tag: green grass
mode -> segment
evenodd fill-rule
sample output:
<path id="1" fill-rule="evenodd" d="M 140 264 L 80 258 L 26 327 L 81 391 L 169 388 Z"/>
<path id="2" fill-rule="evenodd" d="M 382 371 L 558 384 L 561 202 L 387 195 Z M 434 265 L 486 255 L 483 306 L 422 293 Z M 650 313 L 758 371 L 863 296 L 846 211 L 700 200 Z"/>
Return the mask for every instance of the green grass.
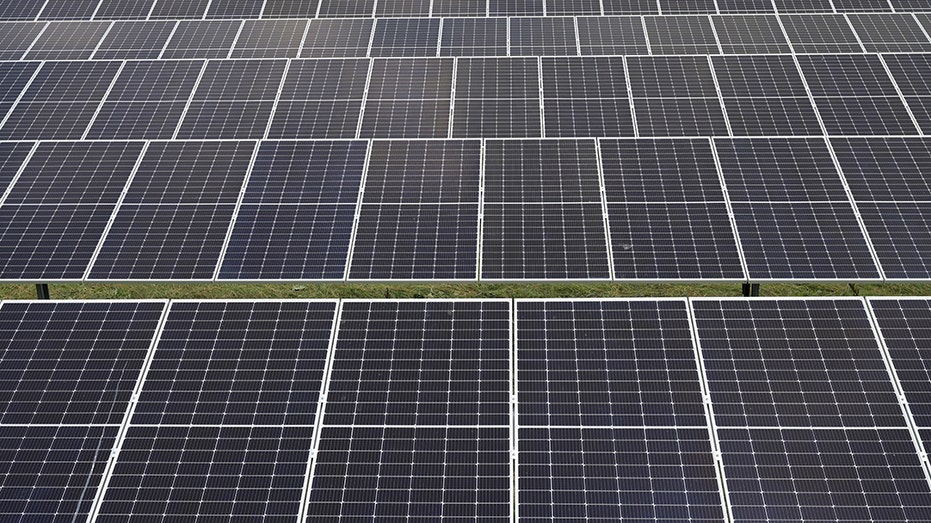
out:
<path id="1" fill-rule="evenodd" d="M 51 284 L 50 291 L 52 299 L 155 299 L 310 298 L 532 298 L 583 297 L 703 297 L 741 296 L 740 284 L 689 285 L 683 284 L 554 284 L 428 284 L 418 285 L 396 284 L 318 284 L 295 285 L 249 284 Z M 872 284 L 868 285 L 822 284 L 789 285 L 784 284 L 763 284 L 760 291 L 762 296 L 880 296 L 884 295 L 925 296 L 931 295 L 931 284 Z M 0 285 L 0 299 L 9 300 L 35 299 L 35 285 L 8 285 Z"/>

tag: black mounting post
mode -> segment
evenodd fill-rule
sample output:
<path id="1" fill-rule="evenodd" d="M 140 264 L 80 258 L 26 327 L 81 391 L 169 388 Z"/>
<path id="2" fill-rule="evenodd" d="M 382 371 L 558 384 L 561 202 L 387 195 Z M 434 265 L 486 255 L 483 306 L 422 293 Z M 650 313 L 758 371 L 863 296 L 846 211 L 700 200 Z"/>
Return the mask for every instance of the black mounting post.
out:
<path id="1" fill-rule="evenodd" d="M 42 300 L 46 300 L 50 299 L 50 294 L 48 284 L 36 284 L 36 290 L 38 299 Z"/>
<path id="2" fill-rule="evenodd" d="M 748 297 L 755 297 L 760 295 L 760 284 L 744 283 L 742 286 L 743 296 Z"/>

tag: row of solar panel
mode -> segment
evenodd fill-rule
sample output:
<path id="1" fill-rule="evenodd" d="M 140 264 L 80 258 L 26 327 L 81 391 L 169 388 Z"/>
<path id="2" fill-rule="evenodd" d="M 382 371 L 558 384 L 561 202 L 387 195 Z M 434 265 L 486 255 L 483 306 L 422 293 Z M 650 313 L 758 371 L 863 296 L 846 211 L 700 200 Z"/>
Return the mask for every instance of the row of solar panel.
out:
<path id="1" fill-rule="evenodd" d="M 549 55 L 688 54 L 917 52 L 930 50 L 931 14 L 877 13 L 845 15 L 775 15 L 560 17 L 360 19 L 176 21 L 0 22 L 0 57 L 32 59 L 213 58 L 373 57 Z"/>
<path id="2" fill-rule="evenodd" d="M 4 302 L 0 315 L 0 517 L 17 519 L 123 521 L 171 518 L 305 520 L 470 519 L 488 521 L 576 520 L 715 521 L 800 520 L 836 521 L 923 520 L 931 509 L 927 449 L 931 444 L 931 301 L 924 299 L 849 299 L 749 300 L 696 299 L 556 301 L 271 301 L 81 302 Z"/>
<path id="3" fill-rule="evenodd" d="M 0 62 L 0 140 L 35 140 L 284 139 L 700 136 L 931 135 L 931 54 L 789 55 L 634 57 L 343 59 Z"/>
<path id="4" fill-rule="evenodd" d="M 348 141 L 0 142 L 0 190 L 8 187 L 0 203 L 0 279 L 24 281 L 137 280 L 496 280 L 714 280 L 743 281 L 835 279 L 849 281 L 931 279 L 931 139 L 884 138 L 824 138 L 557 140 L 434 140 Z"/>
<path id="5" fill-rule="evenodd" d="M 931 11 L 925 0 L 623 0 L 268 0 L 261 1 L 246 0 L 6 0 L 0 3 L 0 20 L 47 19 L 92 19 L 243 18 L 426 16 L 564 15 L 569 14 L 658 14 L 798 12 L 814 13 L 876 11 Z"/>

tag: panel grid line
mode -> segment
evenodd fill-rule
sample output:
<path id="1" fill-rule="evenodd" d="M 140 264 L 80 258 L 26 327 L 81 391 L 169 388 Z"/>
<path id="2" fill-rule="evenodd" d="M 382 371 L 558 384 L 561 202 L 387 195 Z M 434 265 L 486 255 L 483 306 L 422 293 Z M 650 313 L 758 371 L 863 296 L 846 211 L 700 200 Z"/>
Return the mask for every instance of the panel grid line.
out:
<path id="1" fill-rule="evenodd" d="M 212 281 L 216 281 L 219 277 L 219 273 L 222 267 L 232 236 L 245 196 L 249 183 L 261 146 L 261 141 L 253 141 L 253 151 L 243 179 L 229 225 L 225 234 L 223 242 L 212 276 Z"/>
<path id="2" fill-rule="evenodd" d="M 356 241 L 362 210 L 362 205 L 373 146 L 373 141 L 368 139 L 367 143 L 365 159 L 363 165 L 362 175 L 358 189 L 356 206 L 354 214 L 352 229 L 347 257 L 344 269 L 343 280 L 348 282 L 356 246 Z"/>
<path id="3" fill-rule="evenodd" d="M 723 196 L 723 200 L 727 210 L 732 232 L 737 248 L 738 255 L 745 280 L 749 281 L 749 276 L 750 272 L 738 230 L 735 214 L 733 208 L 733 203 L 729 193 L 714 138 L 708 138 L 708 139 Z"/>
<path id="4" fill-rule="evenodd" d="M 81 139 L 82 141 L 87 139 L 89 133 L 114 87 L 117 83 L 121 73 L 124 69 L 127 62 L 122 60 L 107 89 L 102 97 L 93 115 L 90 119 L 87 127 L 82 135 Z"/>
<path id="5" fill-rule="evenodd" d="M 84 280 L 88 279 L 114 223 L 138 171 L 149 148 L 151 142 L 145 142 L 143 146 L 116 202 L 113 210 L 92 254 L 82 278 Z"/>
<path id="6" fill-rule="evenodd" d="M 159 343 L 173 302 L 164 300 L 159 301 L 164 304 L 159 322 L 150 344 L 122 422 L 118 431 L 117 436 L 102 476 L 88 516 L 87 521 L 93 523 L 97 518 L 108 486 L 110 482 L 121 450 L 129 430 L 130 423 L 139 399 L 146 378 L 154 359 L 155 352 Z"/>
<path id="7" fill-rule="evenodd" d="M 694 354 L 700 381 L 707 425 L 707 429 L 710 439 L 721 501 L 727 521 L 731 522 L 735 521 L 725 476 L 725 470 L 722 453 L 714 411 L 704 358 L 702 357 L 701 346 L 692 298 L 686 298 L 687 308 Z"/>
<path id="8" fill-rule="evenodd" d="M 194 97 L 203 79 L 209 63 L 210 65 L 210 60 L 204 60 L 200 71 L 197 78 L 193 84 L 191 92 L 181 113 L 176 127 L 172 136 L 172 140 L 177 140 L 179 134 L 190 108 L 193 103 Z"/>
<path id="9" fill-rule="evenodd" d="M 876 341 L 878 349 L 882 354 L 882 358 L 887 372 L 895 388 L 898 399 L 916 450 L 921 460 L 929 486 L 931 488 L 931 461 L 919 433 L 919 429 L 913 412 L 905 394 L 905 390 L 892 362 L 891 352 L 882 333 L 877 316 L 872 304 L 872 299 L 863 298 Z"/>
<path id="10" fill-rule="evenodd" d="M 32 146 L 6 188 L 3 193 L 0 193 L 0 207 L 2 207 L 11 192 L 34 155 L 40 144 L 37 140 Z"/>
<path id="11" fill-rule="evenodd" d="M 332 323 L 331 332 L 327 353 L 327 357 L 318 401 L 313 430 L 310 454 L 306 470 L 297 522 L 305 522 L 309 508 L 309 498 L 313 480 L 313 472 L 315 468 L 319 449 L 323 426 L 324 409 L 329 390 L 335 356 L 339 326 L 342 318 L 343 300 L 338 300 Z"/>
<path id="12" fill-rule="evenodd" d="M 609 213 L 607 201 L 607 193 L 605 183 L 602 155 L 601 142 L 599 138 L 595 138 L 595 156 L 598 172 L 600 196 L 602 208 L 603 224 L 607 249 L 609 275 L 611 281 L 616 281 L 615 266 L 615 262 L 609 217 Z"/>
<path id="13" fill-rule="evenodd" d="M 917 135 L 925 135 L 919 122 L 899 86 L 882 53 L 876 55 L 877 56 L 890 82 L 894 88 L 906 111 L 912 123 L 917 131 Z"/>

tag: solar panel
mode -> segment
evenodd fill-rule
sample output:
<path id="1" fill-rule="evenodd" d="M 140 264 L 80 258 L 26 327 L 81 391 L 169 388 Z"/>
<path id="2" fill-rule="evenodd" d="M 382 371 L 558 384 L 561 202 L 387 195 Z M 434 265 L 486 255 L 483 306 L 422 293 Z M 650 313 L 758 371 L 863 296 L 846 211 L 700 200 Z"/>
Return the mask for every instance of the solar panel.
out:
<path id="1" fill-rule="evenodd" d="M 45 23 L 25 22 L 11 22 L 2 24 L 3 31 L 0 35 L 0 59 L 7 60 L 17 60 L 29 49 L 32 43 L 45 27 Z"/>
<path id="2" fill-rule="evenodd" d="M 531 137 L 540 136 L 542 131 L 540 104 L 540 76 L 538 61 L 532 58 L 461 58 L 457 60 L 452 129 L 452 137 Z"/>
<path id="3" fill-rule="evenodd" d="M 244 22 L 240 20 L 180 20 L 173 35 L 169 40 L 164 49 L 161 58 L 171 59 L 224 58 L 228 57 L 229 53 Z M 156 5 L 157 10 L 164 0 L 160 0 Z M 150 18 L 159 18 L 154 11 Z"/>
<path id="4" fill-rule="evenodd" d="M 931 236 L 931 216 L 928 204 L 931 200 L 931 189 L 923 174 L 931 165 L 931 143 L 922 138 L 834 138 L 832 143 L 839 162 L 882 266 L 885 276 L 890 279 L 923 279 L 931 276 L 931 267 L 928 263 L 928 240 Z"/>
<path id="5" fill-rule="evenodd" d="M 711 17 L 715 32 L 719 40 L 722 52 L 728 54 L 764 54 L 787 53 L 791 50 L 789 45 L 776 17 L 763 15 L 729 15 Z"/>
<path id="6" fill-rule="evenodd" d="M 160 20 L 156 21 L 122 21 L 114 23 L 98 46 L 92 57 L 94 59 L 158 59 L 161 53 L 176 26 L 176 22 Z"/>
<path id="7" fill-rule="evenodd" d="M 505 301 L 358 302 L 343 302 L 319 444 L 310 482 L 306 519 L 406 517 L 461 518 L 508 521 L 511 515 L 510 404 L 511 329 L 510 304 Z"/>
<path id="8" fill-rule="evenodd" d="M 190 142 L 156 142 L 148 148 L 117 212 L 88 276 L 94 279 L 212 279 L 256 144 L 252 142 Z"/>
<path id="9" fill-rule="evenodd" d="M 672 54 L 710 54 L 718 52 L 717 42 L 709 18 L 693 16 L 649 16 L 644 18 L 644 24 L 652 53 L 657 55 Z"/>
<path id="10" fill-rule="evenodd" d="M 421 280 L 426 279 L 475 279 L 477 267 L 481 142 L 477 140 L 462 140 L 432 141 L 373 141 L 360 209 L 349 275 L 350 279 L 370 280 L 391 279 Z"/>
<path id="11" fill-rule="evenodd" d="M 205 64 L 201 61 L 182 61 L 155 60 L 127 62 L 114 83 L 87 132 L 88 139 L 169 139 L 174 135 L 195 85 L 198 76 Z"/>
<path id="12" fill-rule="evenodd" d="M 743 270 L 732 226 L 727 216 L 727 201 L 722 191 L 711 145 L 707 140 L 698 139 L 601 140 L 601 158 L 616 279 L 714 279 L 743 278 Z"/>
<path id="13" fill-rule="evenodd" d="M 230 56 L 232 58 L 292 58 L 297 55 L 307 26 L 307 20 L 246 20 Z"/>
<path id="14" fill-rule="evenodd" d="M 0 426 L 0 475 L 3 485 L 0 489 L 0 516 L 8 520 L 31 518 L 52 522 L 67 522 L 88 516 L 98 487 L 104 474 L 109 454 L 115 443 L 118 426 Z"/>
<path id="15" fill-rule="evenodd" d="M 814 55 L 799 57 L 799 62 L 828 133 L 834 135 L 891 135 L 914 134 L 917 130 L 908 109 L 899 97 L 892 81 L 886 73 L 882 63 L 877 55 Z M 856 75 L 849 74 L 849 71 L 856 71 Z"/>
<path id="16" fill-rule="evenodd" d="M 0 308 L 0 363 L 4 376 L 0 418 L 1 425 L 120 425 L 126 412 L 165 305 L 160 302 L 60 302 L 45 303 L 6 302 Z"/>
<path id="17" fill-rule="evenodd" d="M 510 307 L 508 301 L 360 302 L 344 302 L 340 320 L 323 420 L 324 426 L 490 426 L 507 427 L 510 423 Z"/>
<path id="18" fill-rule="evenodd" d="M 443 20 L 440 55 L 445 56 L 506 56 L 508 52 L 508 19 L 503 18 L 451 18 Z"/>
<path id="19" fill-rule="evenodd" d="M 234 60 L 208 62 L 176 134 L 178 138 L 199 139 L 231 138 L 236 139 L 256 139 L 264 137 L 272 112 L 286 64 L 285 60 Z"/>
<path id="20" fill-rule="evenodd" d="M 554 137 L 623 136 L 634 136 L 629 100 L 624 77 L 625 71 L 623 59 L 619 57 L 586 57 L 582 58 L 542 58 L 543 98 L 543 109 L 547 134 Z"/>
<path id="21" fill-rule="evenodd" d="M 673 57 L 631 57 L 627 59 L 628 75 L 639 136 L 689 136 L 728 135 L 727 124 L 718 97 L 712 70 L 706 57 L 677 56 Z"/>
<path id="22" fill-rule="evenodd" d="M 731 130 L 735 136 L 789 136 L 822 134 L 818 118 L 807 94 L 806 87 L 791 57 L 783 56 L 715 56 L 712 61 Z"/>
<path id="23" fill-rule="evenodd" d="M 518 422 L 521 427 L 706 427 L 705 411 L 686 304 L 683 300 L 544 301 L 518 301 L 517 310 L 517 358 Z"/>
<path id="24" fill-rule="evenodd" d="M 594 140 L 508 140 L 486 142 L 483 239 L 481 267 L 483 279 L 609 279 L 610 275 L 603 206 Z"/>
<path id="25" fill-rule="evenodd" d="M 258 151 L 255 162 L 218 276 L 222 279 L 254 280 L 265 279 L 299 280 L 306 279 L 343 279 L 348 257 L 360 184 L 362 179 L 367 147 L 364 142 L 338 142 L 302 141 L 298 142 L 263 142 Z"/>
<path id="26" fill-rule="evenodd" d="M 649 50 L 642 22 L 639 17 L 627 16 L 623 17 L 617 16 L 611 17 L 606 16 L 602 17 L 577 17 L 576 22 L 578 29 L 580 55 L 612 55 L 635 54 L 648 54 Z"/>
<path id="27" fill-rule="evenodd" d="M 173 302 L 161 334 L 131 421 L 133 425 L 253 425 L 313 426 L 336 308 L 335 302 L 261 302 Z"/>
<path id="28" fill-rule="evenodd" d="M 901 520 L 917 517 L 931 506 L 931 491 L 903 412 L 862 299 L 810 300 L 693 300 L 692 304 L 716 422 L 731 509 L 735 519 L 855 520 L 864 517 Z"/>
<path id="29" fill-rule="evenodd" d="M 354 138 L 357 132 L 370 64 L 368 60 L 360 59 L 340 60 L 296 60 L 291 62 L 278 98 L 275 114 L 268 132 L 269 138 Z"/>
<path id="30" fill-rule="evenodd" d="M 301 52 L 301 57 L 367 57 L 369 43 L 374 27 L 374 19 L 315 19 L 310 21 Z"/>
<path id="31" fill-rule="evenodd" d="M 93 61 L 81 62 L 72 61 L 68 62 L 47 62 L 42 66 L 0 128 L 0 139 L 79 140 L 93 118 L 99 105 L 122 66 L 122 62 L 106 61 Z"/>
<path id="32" fill-rule="evenodd" d="M 446 138 L 449 134 L 449 124 L 454 61 L 449 58 L 403 58 L 399 59 L 381 59 L 372 61 L 367 97 L 358 134 L 362 138 Z"/>

